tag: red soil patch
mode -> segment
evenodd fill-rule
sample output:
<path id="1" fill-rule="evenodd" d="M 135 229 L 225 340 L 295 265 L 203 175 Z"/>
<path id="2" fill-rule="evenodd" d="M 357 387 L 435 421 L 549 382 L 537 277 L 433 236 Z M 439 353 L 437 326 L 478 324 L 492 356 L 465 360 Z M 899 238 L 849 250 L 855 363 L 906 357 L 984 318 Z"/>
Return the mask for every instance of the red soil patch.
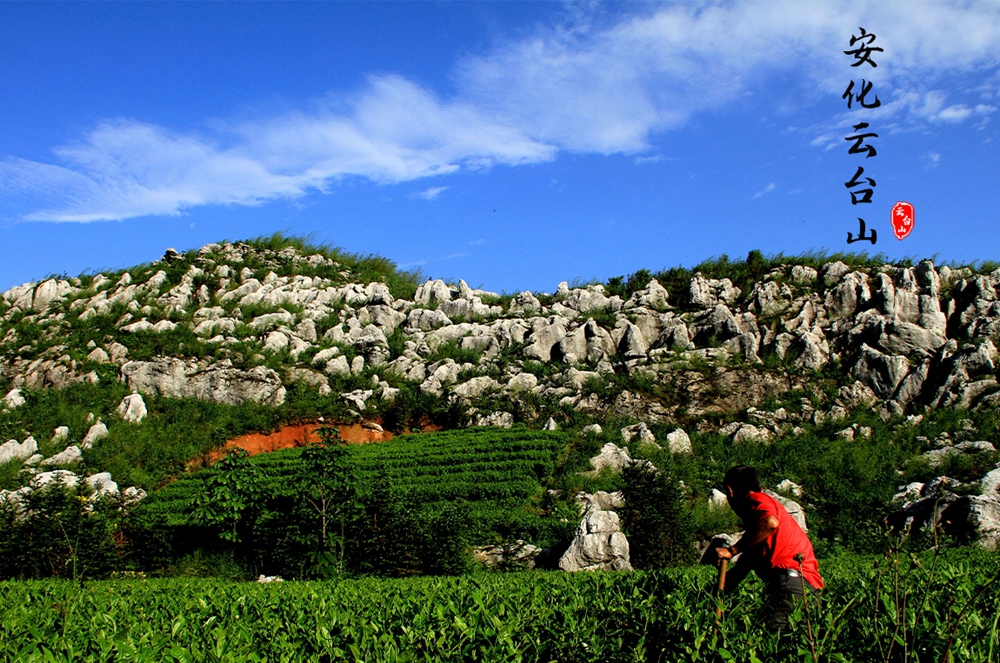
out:
<path id="1" fill-rule="evenodd" d="M 272 433 L 254 433 L 244 435 L 229 441 L 222 447 L 214 450 L 189 464 L 207 466 L 223 458 L 229 450 L 239 448 L 245 450 L 252 456 L 284 449 L 301 447 L 311 443 L 319 442 L 321 437 L 315 432 L 320 424 L 316 421 L 285 426 Z M 392 440 L 392 433 L 382 430 L 377 422 L 366 422 L 361 424 L 339 425 L 340 439 L 349 444 L 362 444 Z"/>

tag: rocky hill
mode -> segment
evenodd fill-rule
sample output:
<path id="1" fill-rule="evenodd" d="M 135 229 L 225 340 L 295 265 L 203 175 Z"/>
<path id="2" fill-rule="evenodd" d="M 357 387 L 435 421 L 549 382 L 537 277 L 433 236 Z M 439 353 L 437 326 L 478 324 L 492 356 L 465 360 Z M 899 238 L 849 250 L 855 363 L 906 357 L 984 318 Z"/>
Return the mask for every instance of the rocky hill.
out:
<path id="1" fill-rule="evenodd" d="M 294 241 L 214 243 L 184 254 L 169 249 L 160 261 L 115 273 L 53 278 L 12 288 L 0 298 L 0 378 L 7 435 L 32 432 L 27 395 L 88 385 L 142 395 L 105 418 L 141 422 L 145 399 L 190 399 L 230 406 L 258 405 L 344 420 L 364 420 L 399 431 L 425 426 L 561 427 L 576 430 L 592 424 L 643 424 L 659 433 L 673 453 L 691 452 L 690 435 L 717 435 L 731 444 L 761 444 L 823 430 L 848 440 L 872 435 L 856 415 L 862 411 L 900 431 L 937 411 L 969 412 L 916 443 L 925 463 L 970 453 L 992 453 L 992 417 L 1000 400 L 996 366 L 1000 313 L 1000 268 L 884 264 L 862 257 L 765 259 L 755 252 L 744 262 L 715 261 L 699 271 L 672 270 L 576 287 L 561 282 L 554 293 L 499 294 L 437 280 L 420 283 L 379 259 L 347 256 Z M 93 425 L 67 421 L 68 429 L 48 443 L 49 458 L 63 447 L 79 448 L 63 461 L 86 459 Z M 925 480 L 909 497 L 919 499 Z M 25 459 L 24 449 L 8 455 Z"/>

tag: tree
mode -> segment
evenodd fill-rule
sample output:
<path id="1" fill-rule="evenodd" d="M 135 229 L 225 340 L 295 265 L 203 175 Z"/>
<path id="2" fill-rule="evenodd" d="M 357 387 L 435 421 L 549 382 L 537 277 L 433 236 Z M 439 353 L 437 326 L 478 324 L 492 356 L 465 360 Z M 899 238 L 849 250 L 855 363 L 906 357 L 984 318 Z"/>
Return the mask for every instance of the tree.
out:
<path id="1" fill-rule="evenodd" d="M 354 487 L 354 478 L 347 450 L 340 440 L 336 427 L 323 425 L 318 431 L 322 441 L 317 444 L 310 445 L 303 450 L 295 484 L 309 512 L 308 519 L 313 521 L 311 529 L 313 533 L 309 556 L 313 572 L 323 578 L 344 572 L 346 525 L 357 509 L 357 500 Z"/>
<path id="2" fill-rule="evenodd" d="M 206 482 L 206 489 L 195 499 L 192 516 L 195 522 L 218 529 L 219 538 L 232 543 L 246 543 L 252 534 L 254 522 L 260 510 L 264 486 L 264 475 L 259 466 L 251 462 L 248 452 L 242 449 L 233 449 L 213 468 L 213 472 Z"/>
<path id="3" fill-rule="evenodd" d="M 694 553 L 691 540 L 694 529 L 692 516 L 686 507 L 682 487 L 668 471 L 655 469 L 645 463 L 634 463 L 622 472 L 625 483 L 623 491 L 625 505 L 621 511 L 625 532 L 629 540 L 631 562 L 638 569 L 656 569 L 689 561 Z"/>
<path id="4" fill-rule="evenodd" d="M 80 581 L 84 579 L 105 576 L 117 567 L 121 560 L 123 550 L 120 523 L 123 517 L 118 511 L 125 508 L 120 500 L 92 495 L 93 491 L 83 482 L 73 487 L 55 483 L 27 491 L 18 503 L 10 499 L 0 502 L 0 578 L 27 578 L 60 577 Z"/>

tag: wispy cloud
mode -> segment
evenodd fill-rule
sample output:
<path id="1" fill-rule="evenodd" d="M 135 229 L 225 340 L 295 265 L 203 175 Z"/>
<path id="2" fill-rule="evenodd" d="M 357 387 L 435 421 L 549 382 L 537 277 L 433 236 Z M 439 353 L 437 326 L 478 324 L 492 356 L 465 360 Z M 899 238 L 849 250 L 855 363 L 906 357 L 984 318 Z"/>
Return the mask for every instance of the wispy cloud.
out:
<path id="1" fill-rule="evenodd" d="M 438 187 L 432 187 L 415 194 L 416 197 L 430 201 L 435 199 L 442 193 L 450 187 L 444 186 L 440 186 Z"/>
<path id="2" fill-rule="evenodd" d="M 254 205 L 281 198 L 294 199 L 313 191 L 325 192 L 343 178 L 362 177 L 381 183 L 396 183 L 453 172 L 460 168 L 479 169 L 554 159 L 557 149 L 529 137 L 515 127 L 504 126 L 462 101 L 444 102 L 412 82 L 393 76 L 372 79 L 365 92 L 352 101 L 352 112 L 345 115 L 323 108 L 310 114 L 294 114 L 269 121 L 232 126 L 214 136 L 176 133 L 150 124 L 125 120 L 103 123 L 76 144 L 55 149 L 60 165 L 11 158 L 0 162 L 0 194 L 33 197 L 43 206 L 25 215 L 28 220 L 61 221 L 115 220 L 146 215 L 174 215 L 197 205 Z"/>
<path id="3" fill-rule="evenodd" d="M 446 99 L 416 82 L 392 75 L 373 77 L 354 94 L 339 93 L 309 109 L 251 123 L 211 122 L 212 132 L 171 129 L 125 118 L 104 122 L 73 143 L 56 149 L 51 163 L 9 157 L 0 161 L 0 199 L 25 210 L 24 218 L 53 221 L 97 221 L 149 215 L 175 215 L 199 205 L 253 205 L 328 191 L 344 179 L 358 177 L 387 185 L 456 172 L 555 160 L 560 152 L 641 154 L 651 148 L 654 135 L 684 126 L 693 115 L 731 104 L 776 74 L 796 73 L 822 94 L 841 94 L 844 82 L 844 46 L 860 24 L 877 33 L 887 55 L 868 76 L 876 80 L 884 106 L 874 112 L 908 122 L 953 124 L 978 119 L 980 127 L 994 110 L 995 91 L 974 90 L 952 99 L 939 89 L 951 74 L 994 70 L 1000 63 L 1000 27 L 997 0 L 909 0 L 905 3 L 777 0 L 770 2 L 695 0 L 667 5 L 630 4 L 616 21 L 590 20 L 577 7 L 564 24 L 542 29 L 455 64 L 456 93 Z M 814 127 L 820 146 L 844 135 L 828 127 Z M 636 156 L 636 164 L 656 160 L 657 156 Z"/>
<path id="4" fill-rule="evenodd" d="M 776 188 L 776 184 L 772 182 L 767 185 L 764 189 L 754 194 L 752 198 L 757 199 L 769 193 L 774 191 Z"/>

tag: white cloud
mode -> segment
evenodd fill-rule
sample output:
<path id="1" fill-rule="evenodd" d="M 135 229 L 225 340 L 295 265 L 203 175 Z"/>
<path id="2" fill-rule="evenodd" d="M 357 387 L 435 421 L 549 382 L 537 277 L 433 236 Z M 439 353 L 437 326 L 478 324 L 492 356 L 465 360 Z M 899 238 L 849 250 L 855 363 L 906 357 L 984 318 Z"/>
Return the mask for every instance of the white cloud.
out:
<path id="1" fill-rule="evenodd" d="M 436 199 L 440 194 L 450 187 L 445 186 L 441 186 L 439 187 L 433 187 L 417 193 L 416 196 L 424 200 L 428 200 L 428 201 Z"/>
<path id="2" fill-rule="evenodd" d="M 925 168 L 930 169 L 935 168 L 939 163 L 941 158 L 941 154 L 936 152 L 928 151 L 922 155 L 922 159 L 925 163 Z"/>
<path id="3" fill-rule="evenodd" d="M 950 106 L 942 110 L 937 114 L 936 119 L 945 122 L 959 122 L 969 117 L 974 111 L 964 104 L 959 104 Z"/>
<path id="4" fill-rule="evenodd" d="M 776 188 L 776 184 L 772 182 L 767 185 L 763 190 L 753 195 L 752 199 L 757 199 L 775 190 Z"/>
<path id="5" fill-rule="evenodd" d="M 565 25 L 544 28 L 456 64 L 454 96 L 445 99 L 415 82 L 393 75 L 374 77 L 352 96 L 340 95 L 310 110 L 239 125 L 215 121 L 212 135 L 173 130 L 127 119 L 105 122 L 74 144 L 56 149 L 54 164 L 9 158 L 0 162 L 0 195 L 27 209 L 26 219 L 81 221 L 178 214 L 197 205 L 251 205 L 326 191 L 345 178 L 359 177 L 387 185 L 465 170 L 554 160 L 560 151 L 637 154 L 650 148 L 654 134 L 682 127 L 693 115 L 734 103 L 779 75 L 796 74 L 821 98 L 844 91 L 845 76 L 875 80 L 882 104 L 870 117 L 898 117 L 908 122 L 957 123 L 996 111 L 982 102 L 984 91 L 970 90 L 970 98 L 949 99 L 944 90 L 951 75 L 994 70 L 1000 63 L 1000 4 L 997 0 L 811 1 L 692 0 L 673 4 L 624 4 L 625 14 L 610 22 L 600 8 L 592 15 L 574 8 Z M 860 24 L 877 34 L 879 68 L 851 69 L 843 52 Z M 829 126 L 815 127 L 818 145 L 831 144 L 836 133 Z M 637 156 L 636 164 L 658 158 Z"/>
<path id="6" fill-rule="evenodd" d="M 139 122 L 121 120 L 102 124 L 76 144 L 54 150 L 63 166 L 12 159 L 0 163 L 0 191 L 15 192 L 45 201 L 45 208 L 26 215 L 31 220 L 70 221 L 114 220 L 146 215 L 175 215 L 192 206 L 211 204 L 253 205 L 280 198 L 296 199 L 312 190 L 323 191 L 344 177 L 358 176 L 382 183 L 396 183 L 452 172 L 462 167 L 477 169 L 543 161 L 553 158 L 557 149 L 530 138 L 517 129 L 498 124 L 482 112 L 462 102 L 441 102 L 428 92 L 399 77 L 372 78 L 369 88 L 352 102 L 351 113 L 339 115 L 323 108 L 311 114 L 296 113 L 267 122 L 237 125 L 214 140 L 196 135 L 184 135 Z"/>

